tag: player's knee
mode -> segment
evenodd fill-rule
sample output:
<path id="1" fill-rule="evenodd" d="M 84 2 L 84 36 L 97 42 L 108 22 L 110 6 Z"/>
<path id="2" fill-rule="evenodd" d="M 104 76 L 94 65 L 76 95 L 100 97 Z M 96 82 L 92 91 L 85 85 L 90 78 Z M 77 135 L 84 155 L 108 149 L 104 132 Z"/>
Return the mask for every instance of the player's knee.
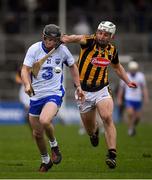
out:
<path id="1" fill-rule="evenodd" d="M 50 123 L 50 120 L 44 118 L 40 118 L 39 120 L 43 127 L 47 127 Z"/>
<path id="2" fill-rule="evenodd" d="M 106 113 L 102 115 L 102 119 L 108 121 L 110 121 L 108 120 L 112 118 L 112 114 L 110 113 Z"/>
<path id="3" fill-rule="evenodd" d="M 112 114 L 110 113 L 106 113 L 108 114 L 104 114 L 102 117 L 103 123 L 108 126 L 109 125 L 112 123 L 113 123 L 112 118 Z"/>
<path id="4" fill-rule="evenodd" d="M 41 130 L 33 130 L 33 135 L 35 139 L 39 139 L 43 138 L 43 131 Z"/>

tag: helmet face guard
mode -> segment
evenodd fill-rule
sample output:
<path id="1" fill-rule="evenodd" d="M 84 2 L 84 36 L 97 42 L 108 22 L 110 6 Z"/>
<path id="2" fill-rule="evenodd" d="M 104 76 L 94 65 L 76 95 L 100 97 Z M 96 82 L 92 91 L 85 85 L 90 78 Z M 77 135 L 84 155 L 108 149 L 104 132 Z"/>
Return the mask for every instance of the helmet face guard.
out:
<path id="1" fill-rule="evenodd" d="M 48 37 L 53 38 L 60 38 L 61 34 L 61 32 L 59 26 L 57 26 L 54 24 L 48 24 L 50 25 L 46 25 L 43 30 L 43 33 L 44 37 L 48 38 L 46 37 L 50 38 Z"/>
<path id="2" fill-rule="evenodd" d="M 108 21 L 102 21 L 99 25 L 97 29 L 97 30 L 102 31 L 103 31 L 107 32 L 111 34 L 111 37 L 113 37 L 115 33 L 116 29 L 116 27 L 112 22 Z"/>

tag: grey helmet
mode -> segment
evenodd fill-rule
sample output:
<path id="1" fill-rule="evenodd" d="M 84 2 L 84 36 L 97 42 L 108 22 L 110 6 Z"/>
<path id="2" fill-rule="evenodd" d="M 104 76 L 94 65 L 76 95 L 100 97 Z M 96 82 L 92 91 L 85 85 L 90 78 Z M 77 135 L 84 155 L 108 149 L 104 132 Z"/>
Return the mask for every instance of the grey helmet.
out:
<path id="1" fill-rule="evenodd" d="M 61 32 L 59 26 L 58 26 L 54 24 L 49 24 L 45 26 L 43 30 L 43 35 L 47 37 L 52 37 L 59 38 L 61 36 Z"/>

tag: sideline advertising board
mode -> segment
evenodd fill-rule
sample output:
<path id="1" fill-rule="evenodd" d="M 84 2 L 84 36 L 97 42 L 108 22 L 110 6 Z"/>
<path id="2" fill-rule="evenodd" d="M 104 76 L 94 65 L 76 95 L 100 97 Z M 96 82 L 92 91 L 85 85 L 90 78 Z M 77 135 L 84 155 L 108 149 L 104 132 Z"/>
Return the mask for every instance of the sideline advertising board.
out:
<path id="1" fill-rule="evenodd" d="M 25 123 L 25 112 L 24 107 L 21 103 L 17 102 L 0 102 L 0 124 L 21 124 Z"/>

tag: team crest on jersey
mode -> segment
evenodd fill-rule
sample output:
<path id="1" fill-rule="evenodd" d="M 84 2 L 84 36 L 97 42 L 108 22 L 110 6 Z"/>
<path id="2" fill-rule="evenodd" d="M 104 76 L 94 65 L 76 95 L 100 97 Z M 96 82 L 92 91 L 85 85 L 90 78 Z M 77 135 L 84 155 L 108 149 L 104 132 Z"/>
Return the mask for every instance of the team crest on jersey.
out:
<path id="1" fill-rule="evenodd" d="M 61 60 L 60 58 L 56 58 L 55 61 L 55 62 L 57 65 L 60 64 Z"/>
<path id="2" fill-rule="evenodd" d="M 96 66 L 103 67 L 105 67 L 109 65 L 111 61 L 105 58 L 101 57 L 95 57 L 91 59 L 91 63 Z"/>

